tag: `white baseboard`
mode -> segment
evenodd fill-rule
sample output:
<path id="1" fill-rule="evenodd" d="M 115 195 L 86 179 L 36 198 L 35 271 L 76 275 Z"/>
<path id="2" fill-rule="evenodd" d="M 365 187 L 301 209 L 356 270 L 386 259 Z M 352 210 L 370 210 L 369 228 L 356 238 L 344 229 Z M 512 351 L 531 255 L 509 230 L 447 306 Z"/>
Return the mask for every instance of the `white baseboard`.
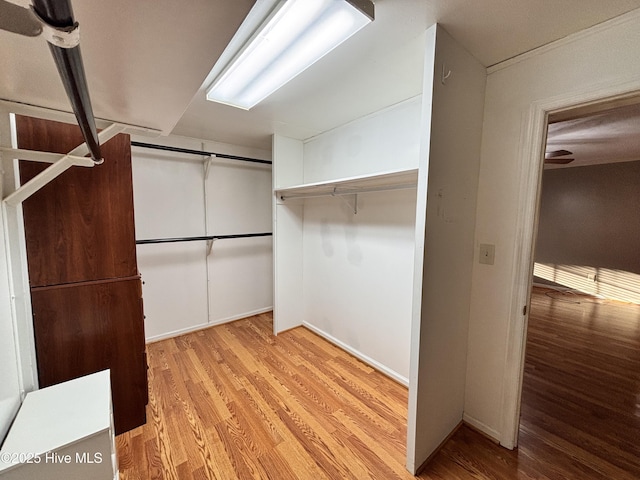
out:
<path id="1" fill-rule="evenodd" d="M 207 328 L 212 325 L 205 323 L 181 329 L 172 331 L 149 337 L 146 338 L 146 343 L 152 343 L 166 339 L 175 337 L 189 333 Z"/>
<path id="2" fill-rule="evenodd" d="M 182 329 L 172 331 L 146 338 L 146 343 L 152 343 L 166 339 L 172 338 L 196 331 L 208 328 L 213 326 L 231 322 L 237 320 L 272 311 L 273 307 L 268 307 L 266 308 L 244 313 L 234 316 L 209 322 L 209 323 L 200 324 Z"/>
<path id="3" fill-rule="evenodd" d="M 500 443 L 500 433 L 496 430 L 492 428 L 480 421 L 471 416 L 464 412 L 463 417 L 463 421 L 469 425 L 487 436 L 493 440 L 497 443 Z"/>
<path id="4" fill-rule="evenodd" d="M 209 319 L 209 326 L 217 325 L 231 322 L 237 320 L 250 317 L 256 315 L 272 311 L 274 307 L 271 306 L 248 312 L 243 313 L 236 315 L 219 319 Z"/>
<path id="5" fill-rule="evenodd" d="M 537 282 L 535 280 L 532 282 L 532 286 L 534 287 L 550 289 L 563 292 L 575 290 L 571 288 L 557 284 L 548 284 Z"/>
<path id="6" fill-rule="evenodd" d="M 401 384 L 408 387 L 409 383 L 409 379 L 405 377 L 352 347 L 320 329 L 306 322 L 303 322 L 303 326 L 322 337 L 333 344 L 344 350 L 365 363 Z"/>

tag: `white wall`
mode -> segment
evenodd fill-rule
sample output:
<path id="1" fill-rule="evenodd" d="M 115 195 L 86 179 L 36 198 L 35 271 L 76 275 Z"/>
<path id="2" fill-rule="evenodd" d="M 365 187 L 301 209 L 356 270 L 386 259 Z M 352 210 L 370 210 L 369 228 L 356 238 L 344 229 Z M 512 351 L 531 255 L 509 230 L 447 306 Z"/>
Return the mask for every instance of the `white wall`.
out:
<path id="1" fill-rule="evenodd" d="M 302 324 L 403 383 L 408 384 L 415 206 L 415 189 L 401 191 L 373 192 L 358 195 L 357 215 L 341 197 L 274 200 L 276 298 L 274 316 L 276 333 Z M 319 181 L 416 168 L 418 163 L 421 105 L 418 96 L 302 142 L 274 135 L 274 189 Z"/>
<path id="2" fill-rule="evenodd" d="M 304 304 L 303 297 L 303 230 L 304 206 L 298 202 L 284 202 L 274 195 L 273 200 L 274 264 L 274 335 L 302 324 Z M 303 179 L 303 142 L 278 135 L 272 137 L 273 159 L 273 189 L 300 184 Z"/>
<path id="3" fill-rule="evenodd" d="M 621 94 L 640 88 L 640 12 L 636 11 L 492 69 L 487 81 L 476 223 L 475 246 L 476 260 L 480 243 L 495 244 L 495 265 L 474 264 L 473 270 L 465 410 L 465 419 L 511 448 L 514 444 L 513 422 L 518 420 L 515 404 L 519 395 L 513 388 L 513 376 L 520 372 L 522 350 L 521 345 L 526 324 L 521 312 L 524 304 L 529 271 L 521 265 L 530 258 L 532 235 L 532 214 L 530 206 L 535 196 L 541 156 L 544 116 L 539 111 L 567 108 L 576 103 L 594 101 L 599 97 Z"/>
<path id="4" fill-rule="evenodd" d="M 21 205 L 14 207 L 9 206 L 3 202 L 0 211 L 0 442 L 2 441 L 24 394 L 38 387 L 29 284 Z M 18 180 L 17 171 L 18 162 L 6 155 L 0 154 L 0 198 L 5 197 L 16 189 Z M 12 129 L 10 111 L 6 105 L 0 105 L 0 145 L 9 146 L 15 145 L 15 133 Z"/>
<path id="5" fill-rule="evenodd" d="M 14 334 L 14 319 L 12 313 L 9 281 L 10 277 L 7 247 L 5 241 L 5 221 L 4 209 L 0 207 L 0 366 L 0 444 L 4 438 L 11 423 L 20 405 L 19 363 Z"/>
<path id="6" fill-rule="evenodd" d="M 137 246 L 138 265 L 144 281 L 143 292 L 145 307 L 145 332 L 147 340 L 151 341 L 270 310 L 272 306 L 272 237 L 217 240 L 207 258 L 207 242 L 188 242 L 142 245 Z M 271 166 L 214 158 L 209 171 L 206 187 L 207 215 L 205 220 L 205 191 L 203 159 L 196 156 L 132 147 L 136 239 L 271 232 Z M 204 150 L 269 160 L 270 152 L 205 141 Z M 199 150 L 204 146 L 200 140 L 172 136 L 152 139 L 140 137 L 134 140 Z"/>
<path id="7" fill-rule="evenodd" d="M 386 171 L 417 168 L 420 144 L 419 140 L 421 115 L 421 95 L 389 107 L 308 140 L 304 143 L 304 159 L 303 182 L 309 183 L 348 177 L 379 173 Z"/>
<path id="8" fill-rule="evenodd" d="M 209 260 L 210 324 L 220 323 L 270 309 L 273 305 L 272 237 L 221 240 L 215 242 Z M 228 160 L 213 163 L 207 179 L 207 229 L 213 234 L 263 233 L 272 232 L 272 166 Z M 260 158 L 270 158 L 270 152 L 261 152 Z"/>
<path id="9" fill-rule="evenodd" d="M 416 192 L 412 190 L 359 194 L 357 213 L 339 198 L 306 199 L 304 204 L 303 247 L 304 324 L 404 384 L 408 384 Z M 417 167 L 420 133 L 421 97 L 416 97 L 310 139 L 304 143 L 303 178 L 306 183 Z"/>
<path id="10" fill-rule="evenodd" d="M 404 384 L 408 385 L 414 242 L 416 191 L 414 189 L 363 194 L 359 194 L 357 214 L 338 198 L 306 199 L 304 209 L 304 324 L 332 340 Z"/>
<path id="11" fill-rule="evenodd" d="M 414 473 L 462 421 L 465 393 L 468 329 L 476 203 L 486 71 L 484 67 L 455 41 L 442 27 L 436 25 L 427 30 L 423 102 L 423 133 L 420 163 L 415 241 L 416 246 L 411 361 L 407 442 L 407 468 Z M 451 73 L 443 80 L 442 71 Z"/>

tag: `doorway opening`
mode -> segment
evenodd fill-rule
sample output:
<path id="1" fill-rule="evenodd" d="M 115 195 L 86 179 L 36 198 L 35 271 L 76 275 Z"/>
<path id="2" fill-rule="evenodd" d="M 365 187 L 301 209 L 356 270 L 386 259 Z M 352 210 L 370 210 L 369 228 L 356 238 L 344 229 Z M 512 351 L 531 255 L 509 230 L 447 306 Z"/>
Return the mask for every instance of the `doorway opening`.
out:
<path id="1" fill-rule="evenodd" d="M 587 477 L 640 478 L 640 447 L 636 441 L 640 432 L 640 314 L 640 214 L 640 105 L 636 98 L 592 105 L 549 116 L 543 172 L 538 190 L 537 213 L 534 228 L 536 242 L 532 259 L 532 272 L 519 421 L 519 444 L 524 450 L 535 444 L 537 452 L 547 451 L 557 465 L 558 472 L 571 476 L 579 473 Z"/>

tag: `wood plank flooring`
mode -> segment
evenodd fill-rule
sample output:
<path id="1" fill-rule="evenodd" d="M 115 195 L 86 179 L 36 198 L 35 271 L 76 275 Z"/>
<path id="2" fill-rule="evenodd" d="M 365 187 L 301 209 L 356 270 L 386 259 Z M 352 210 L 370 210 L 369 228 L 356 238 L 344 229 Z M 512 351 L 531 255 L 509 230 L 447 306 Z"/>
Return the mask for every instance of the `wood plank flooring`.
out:
<path id="1" fill-rule="evenodd" d="M 640 479 L 640 306 L 598 299 L 587 295 L 564 294 L 544 289 L 534 289 L 529 322 L 518 449 L 511 451 L 502 448 L 468 428 L 460 429 L 442 449 L 419 478 L 460 479 L 578 479 L 623 480 Z"/>
<path id="2" fill-rule="evenodd" d="M 553 458 L 556 478 L 640 479 L 640 306 L 613 301 L 602 300 L 587 295 L 563 293 L 551 290 L 535 289 L 532 301 L 532 317 L 529 324 L 523 388 L 520 434 L 520 447 Z"/>
<path id="3" fill-rule="evenodd" d="M 404 469 L 406 432 L 407 390 L 403 387 L 302 327 L 273 337 L 271 315 L 265 314 L 148 345 L 150 399 L 147 424 L 117 437 L 117 448 L 122 479 L 326 479 L 395 479 L 414 478 Z"/>
<path id="4" fill-rule="evenodd" d="M 147 424 L 116 438 L 122 479 L 345 479 L 414 479 L 405 469 L 407 390 L 301 326 L 273 338 L 271 315 L 265 314 L 148 345 L 150 394 Z M 535 291 L 530 322 L 519 449 L 510 452 L 464 425 L 443 447 L 418 478 L 425 479 L 640 479 L 640 357 L 640 307 L 586 299 L 579 303 L 569 303 L 563 298 L 552 298 L 543 291 Z"/>

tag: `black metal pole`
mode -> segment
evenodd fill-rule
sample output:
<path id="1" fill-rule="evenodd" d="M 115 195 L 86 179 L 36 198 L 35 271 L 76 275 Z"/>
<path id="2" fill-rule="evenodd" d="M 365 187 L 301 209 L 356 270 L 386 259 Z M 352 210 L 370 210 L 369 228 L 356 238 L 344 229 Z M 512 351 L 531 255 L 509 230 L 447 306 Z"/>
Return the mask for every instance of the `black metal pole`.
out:
<path id="1" fill-rule="evenodd" d="M 77 120 L 93 160 L 97 163 L 102 163 L 102 157 L 90 99 L 79 45 L 72 48 L 63 48 L 50 43 L 49 47 L 52 54 Z M 48 24 L 57 28 L 68 28 L 76 26 L 70 0 L 33 0 L 33 7 L 37 14 Z"/>
<path id="2" fill-rule="evenodd" d="M 220 158 L 264 164 L 272 164 L 272 161 L 265 160 L 246 157 L 223 154 L 212 152 L 189 149 L 184 148 L 161 145 L 152 144 L 134 141 L 130 141 L 132 146 L 173 152 L 203 156 L 212 155 Z"/>
<path id="3" fill-rule="evenodd" d="M 218 240 L 224 239 L 245 238 L 272 236 L 272 232 L 267 232 L 263 233 L 257 233 L 241 234 L 225 235 L 203 236 L 185 237 L 152 239 L 136 240 L 136 244 L 150 244 L 167 243 L 188 242 L 195 241 Z"/>

